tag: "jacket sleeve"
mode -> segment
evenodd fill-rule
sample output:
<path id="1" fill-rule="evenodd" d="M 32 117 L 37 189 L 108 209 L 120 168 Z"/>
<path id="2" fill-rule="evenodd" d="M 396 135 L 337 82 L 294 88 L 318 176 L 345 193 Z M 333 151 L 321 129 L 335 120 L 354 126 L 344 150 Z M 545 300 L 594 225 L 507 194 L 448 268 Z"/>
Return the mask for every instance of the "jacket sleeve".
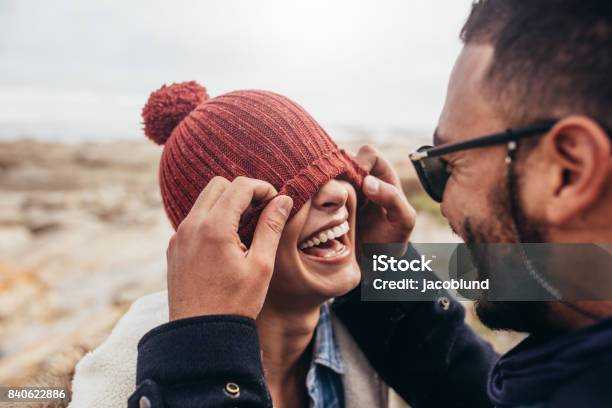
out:
<path id="1" fill-rule="evenodd" d="M 231 407 L 272 408 L 271 399 L 264 378 L 259 343 L 254 320 L 245 317 L 217 315 L 197 317 L 170 322 L 148 332 L 139 342 L 136 383 L 137 387 L 128 402 L 128 408 L 160 408 Z"/>
<path id="2" fill-rule="evenodd" d="M 487 383 L 489 373 L 498 356 L 489 344 L 476 335 L 464 322 L 465 312 L 461 304 L 453 299 L 444 291 L 438 291 L 436 301 L 401 302 L 391 301 L 361 302 L 359 288 L 334 302 L 335 312 L 345 324 L 372 365 L 385 381 L 391 387 L 414 408 L 444 407 L 448 408 L 463 407 L 470 408 L 493 407 L 487 396 Z"/>

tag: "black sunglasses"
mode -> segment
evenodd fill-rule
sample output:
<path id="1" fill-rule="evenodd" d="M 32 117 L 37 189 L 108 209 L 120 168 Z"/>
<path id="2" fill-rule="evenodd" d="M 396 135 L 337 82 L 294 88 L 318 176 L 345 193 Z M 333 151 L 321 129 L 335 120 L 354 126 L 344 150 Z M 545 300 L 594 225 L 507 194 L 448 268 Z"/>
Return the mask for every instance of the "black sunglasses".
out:
<path id="1" fill-rule="evenodd" d="M 508 147 L 508 155 L 505 161 L 510 162 L 513 154 L 517 146 L 517 140 L 528 137 L 537 135 L 550 130 L 556 122 L 554 119 L 548 121 L 538 122 L 522 128 L 512 128 L 500 133 L 483 136 L 465 141 L 433 147 L 431 146 L 423 146 L 418 149 L 409 156 L 415 168 L 420 181 L 423 187 L 430 197 L 437 202 L 441 202 L 446 184 L 449 177 L 446 162 L 440 156 L 460 151 L 490 146 L 507 143 Z"/>

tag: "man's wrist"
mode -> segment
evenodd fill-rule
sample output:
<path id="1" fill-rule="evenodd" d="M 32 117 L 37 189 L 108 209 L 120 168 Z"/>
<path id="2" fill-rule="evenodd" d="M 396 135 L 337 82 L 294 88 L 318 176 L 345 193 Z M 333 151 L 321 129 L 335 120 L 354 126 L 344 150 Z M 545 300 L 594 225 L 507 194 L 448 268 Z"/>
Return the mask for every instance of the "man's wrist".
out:
<path id="1" fill-rule="evenodd" d="M 176 320 L 157 327 L 146 334 L 140 341 L 138 347 L 137 388 L 130 398 L 130 407 L 136 407 L 140 400 L 150 400 L 155 407 L 162 406 L 161 395 L 166 406 L 193 406 L 185 403 L 204 398 L 208 401 L 213 401 L 220 406 L 230 402 L 237 405 L 250 404 L 255 400 L 266 403 L 262 406 L 271 406 L 270 398 L 265 384 L 258 337 L 254 319 L 235 315 L 209 315 Z"/>
<path id="2" fill-rule="evenodd" d="M 209 317 L 211 321 L 215 321 L 214 317 L 221 317 L 223 321 L 227 318 L 232 321 L 236 318 L 242 318 L 253 321 L 254 319 L 248 315 L 247 311 L 239 310 L 231 310 L 226 307 L 222 308 L 220 307 L 216 308 L 206 307 L 207 308 L 199 307 L 173 307 L 171 303 L 169 313 L 169 318 L 170 322 Z"/>
<path id="3" fill-rule="evenodd" d="M 254 320 L 248 317 L 233 315 L 208 315 L 175 320 L 155 328 L 143 336 L 138 345 L 138 359 L 137 382 L 147 379 L 162 383 L 173 379 L 174 375 L 186 378 L 193 376 L 198 377 L 202 371 L 211 371 L 218 363 L 228 366 L 245 367 L 243 371 L 258 374 L 261 370 L 260 347 Z"/>

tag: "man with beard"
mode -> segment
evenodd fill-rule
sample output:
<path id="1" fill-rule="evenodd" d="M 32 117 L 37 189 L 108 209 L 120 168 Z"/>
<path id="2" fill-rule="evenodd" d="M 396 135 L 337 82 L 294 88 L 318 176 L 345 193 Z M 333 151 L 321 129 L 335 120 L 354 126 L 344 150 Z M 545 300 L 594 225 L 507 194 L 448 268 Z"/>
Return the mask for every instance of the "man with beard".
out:
<path id="1" fill-rule="evenodd" d="M 609 215 L 612 210 L 611 112 L 612 92 L 612 3 L 600 0 L 481 0 L 475 3 L 460 36 L 466 45 L 457 59 L 448 87 L 447 97 L 434 138 L 434 148 L 425 148 L 412 157 L 426 190 L 437 201 L 453 229 L 469 244 L 535 242 L 566 243 L 603 243 L 612 241 L 612 226 Z M 436 302 L 361 302 L 355 292 L 336 302 L 335 308 L 377 372 L 414 407 L 612 407 L 612 302 L 479 302 L 477 310 L 482 321 L 490 327 L 532 333 L 523 343 L 499 359 L 463 322 L 464 312 L 460 305 L 442 294 Z M 224 269 L 227 240 L 212 242 L 187 241 L 177 236 L 169 252 L 184 255 L 167 273 L 189 274 L 192 278 L 181 280 L 200 287 L 198 291 L 170 287 L 170 302 L 189 310 L 188 315 L 199 316 L 163 325 L 144 337 L 139 346 L 138 388 L 130 400 L 130 407 L 271 406 L 258 353 L 256 334 L 245 329 L 245 322 L 227 314 L 255 318 L 266 294 L 254 290 L 235 300 L 233 289 L 272 273 L 273 244 L 266 262 L 258 262 L 257 267 Z M 400 194 L 397 176 L 371 148 L 365 148 L 357 155 L 374 177 L 364 184 L 364 192 L 386 217 L 365 225 L 366 232 L 372 232 L 364 242 L 399 242 L 398 233 L 389 238 L 398 211 L 412 211 L 396 197 Z M 278 238 L 284 222 L 270 208 L 262 225 L 278 233 L 269 235 L 271 242 Z M 220 255 L 204 266 L 193 260 L 203 247 Z M 231 223 L 211 223 L 204 210 L 189 219 L 206 221 L 220 231 L 230 230 Z M 182 293 L 200 293 L 199 300 L 182 297 Z"/>

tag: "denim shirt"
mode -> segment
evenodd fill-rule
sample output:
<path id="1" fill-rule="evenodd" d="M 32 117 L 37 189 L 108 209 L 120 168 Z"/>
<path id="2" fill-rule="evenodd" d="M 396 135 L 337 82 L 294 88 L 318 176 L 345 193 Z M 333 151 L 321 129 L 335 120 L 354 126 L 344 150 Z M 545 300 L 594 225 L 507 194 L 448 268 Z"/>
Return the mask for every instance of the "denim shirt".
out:
<path id="1" fill-rule="evenodd" d="M 326 303 L 321 306 L 320 317 L 316 330 L 313 347 L 312 360 L 307 374 L 306 381 L 307 390 L 310 398 L 310 408 L 345 408 L 344 393 L 342 378 L 344 371 L 343 361 L 334 336 L 334 332 L 330 313 L 329 304 Z"/>

